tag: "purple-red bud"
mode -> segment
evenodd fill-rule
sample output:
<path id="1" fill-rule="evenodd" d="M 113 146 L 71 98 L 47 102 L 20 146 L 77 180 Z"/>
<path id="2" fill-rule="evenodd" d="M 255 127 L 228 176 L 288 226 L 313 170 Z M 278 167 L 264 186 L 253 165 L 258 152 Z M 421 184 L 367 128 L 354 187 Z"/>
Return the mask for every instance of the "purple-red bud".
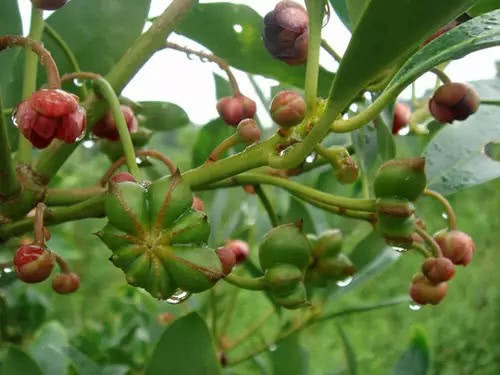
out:
<path id="1" fill-rule="evenodd" d="M 471 86 L 461 83 L 452 82 L 443 85 L 438 88 L 429 102 L 429 111 L 436 120 L 443 123 L 450 123 L 456 120 L 464 120 L 477 111 L 480 103 L 480 98 L 478 92 Z"/>
<path id="2" fill-rule="evenodd" d="M 32 244 L 28 245 L 21 245 L 17 250 L 13 260 L 14 268 L 16 274 L 19 279 L 27 283 L 37 283 L 43 281 L 48 278 L 55 264 L 55 257 L 49 250 L 44 247 Z"/>
<path id="3" fill-rule="evenodd" d="M 255 120 L 251 119 L 243 119 L 238 125 L 237 129 L 237 133 L 241 141 L 248 143 L 254 143 L 260 140 L 261 132 Z"/>
<path id="4" fill-rule="evenodd" d="M 422 266 L 422 272 L 430 282 L 434 284 L 438 284 L 442 282 L 448 281 L 454 276 L 455 272 L 455 267 L 453 263 L 449 259 L 444 257 L 438 258 L 429 258 L 425 260 Z"/>
<path id="5" fill-rule="evenodd" d="M 256 102 L 247 97 L 240 94 L 230 97 L 224 97 L 219 100 L 216 107 L 219 114 L 226 124 L 233 126 L 237 126 L 243 119 L 252 118 L 255 116 L 256 110 Z"/>
<path id="6" fill-rule="evenodd" d="M 411 110 L 409 106 L 404 103 L 398 102 L 394 105 L 393 112 L 392 134 L 398 134 L 400 130 L 407 126 L 409 124 L 411 117 Z"/>
<path id="7" fill-rule="evenodd" d="M 291 91 L 281 91 L 273 98 L 270 109 L 270 114 L 274 122 L 275 122 L 282 127 L 292 127 L 301 123 L 305 116 L 306 112 L 306 104 L 303 98 L 295 92 Z"/>
<path id="8" fill-rule="evenodd" d="M 409 290 L 409 294 L 413 301 L 421 305 L 430 304 L 434 305 L 438 304 L 443 300 L 446 295 L 448 286 L 447 287 L 447 283 L 440 283 L 435 285 L 428 280 L 424 275 L 420 274 L 416 274 L 413 278 Z"/>
<path id="9" fill-rule="evenodd" d="M 461 265 L 465 266 L 469 264 L 475 251 L 475 244 L 469 235 L 463 232 L 456 230 L 448 231 L 444 230 L 434 235 L 434 238 L 440 247 L 444 257 L 448 258 L 456 265 Z"/>
<path id="10" fill-rule="evenodd" d="M 69 294 L 74 292 L 78 289 L 80 284 L 80 280 L 79 276 L 74 273 L 60 273 L 53 278 L 52 285 L 52 289 L 56 292 L 60 294 Z"/>

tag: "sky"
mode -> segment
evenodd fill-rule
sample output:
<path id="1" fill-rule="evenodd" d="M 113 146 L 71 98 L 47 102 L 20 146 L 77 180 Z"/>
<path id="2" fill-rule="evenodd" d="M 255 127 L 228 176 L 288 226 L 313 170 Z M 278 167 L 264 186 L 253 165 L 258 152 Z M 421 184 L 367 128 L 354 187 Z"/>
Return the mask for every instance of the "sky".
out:
<path id="1" fill-rule="evenodd" d="M 215 64 L 204 63 L 197 59 L 189 60 L 185 54 L 174 51 L 167 50 L 158 53 L 149 61 L 124 90 L 123 94 L 136 101 L 151 100 L 172 102 L 181 106 L 188 114 L 193 123 L 202 124 L 218 116 L 215 107 L 216 103 L 215 90 L 212 73 L 224 74 Z M 452 80 L 461 81 L 468 81 L 493 78 L 496 73 L 495 61 L 500 61 L 500 47 L 496 47 L 474 53 L 457 61 L 453 61 L 447 68 L 446 72 Z M 324 27 L 322 35 L 338 52 L 342 53 L 348 45 L 350 34 L 337 17 L 333 14 L 328 24 Z M 252 0 L 242 1 L 232 0 L 226 2 L 249 5 L 263 16 L 273 9 L 278 0 Z M 257 98 L 256 94 L 245 73 L 236 71 L 236 76 L 243 94 L 252 98 Z M 417 81 L 417 94 L 422 94 L 426 89 L 433 87 L 435 80 L 434 75 L 426 74 Z M 19 0 L 25 33 L 29 26 L 30 8 L 31 2 L 27 0 Z M 151 0 L 150 16 L 159 15 L 171 2 L 170 0 Z M 204 48 L 174 33 L 168 40 L 200 50 Z M 337 65 L 333 59 L 323 52 L 321 56 L 321 62 L 324 67 L 330 70 L 335 70 Z M 268 92 L 270 86 L 277 83 L 269 79 L 262 78 L 257 80 L 264 92 Z M 258 116 L 266 122 L 270 121 L 266 109 L 257 99 L 258 105 Z M 402 98 L 408 98 L 410 94 L 409 89 L 402 93 Z M 218 2 L 214 0 L 200 0 L 201 3 Z M 51 12 L 46 12 L 47 17 Z"/>

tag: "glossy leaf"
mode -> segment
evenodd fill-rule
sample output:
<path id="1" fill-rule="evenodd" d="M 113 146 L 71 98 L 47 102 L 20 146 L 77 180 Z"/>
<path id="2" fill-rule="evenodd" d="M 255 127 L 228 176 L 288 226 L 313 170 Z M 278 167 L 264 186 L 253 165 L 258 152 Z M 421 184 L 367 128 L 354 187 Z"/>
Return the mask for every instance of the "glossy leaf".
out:
<path id="1" fill-rule="evenodd" d="M 263 18 L 249 6 L 224 3 L 210 3 L 208 4 L 200 4 L 192 10 L 177 29 L 179 33 L 202 44 L 218 56 L 224 58 L 232 67 L 254 74 L 262 75 L 298 87 L 304 87 L 305 73 L 305 66 L 290 66 L 278 60 L 273 59 L 264 47 L 261 37 L 261 33 L 263 29 Z M 319 89 L 320 95 L 326 96 L 334 75 L 321 68 L 319 79 Z M 274 5 L 270 4 L 269 11 L 273 9 Z"/>
<path id="2" fill-rule="evenodd" d="M 298 334 L 295 334 L 280 342 L 275 351 L 270 353 L 273 371 L 273 375 L 308 375 L 308 354 L 304 347 L 300 343 Z"/>
<path id="3" fill-rule="evenodd" d="M 69 359 L 62 349 L 68 345 L 68 339 L 66 331 L 62 325 L 58 321 L 53 321 L 47 323 L 40 328 L 30 346 L 29 349 L 30 354 L 36 359 L 45 374 L 56 375 L 65 375 L 69 364 Z"/>
<path id="4" fill-rule="evenodd" d="M 38 365 L 33 358 L 23 351 L 17 347 L 13 346 L 8 346 L 7 353 L 3 360 L 2 365 L 0 369 L 0 375 L 44 375 L 42 371 Z"/>
<path id="5" fill-rule="evenodd" d="M 303 224 L 303 233 L 316 233 L 314 221 L 308 209 L 308 207 L 296 198 L 292 196 L 290 198 L 290 203 L 288 211 L 282 220 L 283 224 L 284 223 L 296 222 L 302 220 Z"/>
<path id="6" fill-rule="evenodd" d="M 74 366 L 77 370 L 78 375 L 103 375 L 102 371 L 98 364 L 86 355 L 74 347 L 69 345 L 68 347 L 64 348 L 64 352 L 70 357 L 72 361 Z"/>
<path id="7" fill-rule="evenodd" d="M 212 339 L 205 323 L 197 313 L 190 313 L 171 324 L 165 331 L 157 344 L 150 361 L 146 368 L 145 375 L 162 375 L 166 373 L 179 374 L 199 374 L 216 375 L 221 373 L 213 345 Z"/>
<path id="8" fill-rule="evenodd" d="M 500 45 L 500 9 L 473 19 L 458 26 L 428 44 L 407 61 L 390 82 L 386 90 L 401 90 L 421 75 L 441 63 L 451 60 L 460 58 L 472 52 L 498 45 Z"/>
<path id="9" fill-rule="evenodd" d="M 425 375 L 428 373 L 429 365 L 429 349 L 426 337 L 421 331 L 417 331 L 411 341 L 410 346 L 406 352 L 401 357 L 395 367 L 392 374 L 395 375 Z"/>
<path id="10" fill-rule="evenodd" d="M 337 328 L 339 335 L 341 338 L 344 351 L 346 359 L 349 375 L 353 375 L 357 374 L 357 361 L 355 353 L 351 343 L 348 338 L 344 330 L 341 325 L 337 324 Z"/>
<path id="11" fill-rule="evenodd" d="M 351 27 L 354 31 L 360 19 L 370 0 L 345 0 L 349 16 Z"/>
<path id="12" fill-rule="evenodd" d="M 234 133 L 234 129 L 226 125 L 222 119 L 218 118 L 209 122 L 209 123 L 203 126 L 198 133 L 196 140 L 193 145 L 192 160 L 192 166 L 197 167 L 203 164 L 208 158 L 210 154 L 217 145 Z M 227 155 L 225 151 L 221 156 L 221 158 Z"/>
<path id="13" fill-rule="evenodd" d="M 497 122 L 500 117 L 500 107 L 482 105 L 478 112 L 464 122 L 448 125 L 434 137 L 428 146 L 425 153 L 426 161 L 426 171 L 428 179 L 428 187 L 441 193 L 447 195 L 466 188 L 500 177 L 500 162 L 492 159 L 485 153 L 485 148 L 489 143 L 500 140 L 500 129 Z"/>
<path id="14" fill-rule="evenodd" d="M 468 14 L 474 17 L 491 11 L 500 8 L 500 0 L 479 0 L 473 7 L 467 11 Z"/>
<path id="15" fill-rule="evenodd" d="M 179 128 L 188 125 L 190 121 L 188 115 L 182 108 L 175 104 L 166 102 L 158 102 L 147 101 L 143 102 L 140 102 L 141 109 L 136 112 L 140 126 L 142 126 L 152 130 L 161 131 L 167 131 Z"/>
<path id="16" fill-rule="evenodd" d="M 423 0 L 408 2 L 399 0 L 369 1 L 358 24 L 337 72 L 332 91 L 333 104 L 339 111 L 344 110 L 347 105 L 366 87 L 383 81 L 394 74 L 397 70 L 428 36 L 471 6 L 475 0 L 461 0 L 437 2 L 433 0 Z"/>

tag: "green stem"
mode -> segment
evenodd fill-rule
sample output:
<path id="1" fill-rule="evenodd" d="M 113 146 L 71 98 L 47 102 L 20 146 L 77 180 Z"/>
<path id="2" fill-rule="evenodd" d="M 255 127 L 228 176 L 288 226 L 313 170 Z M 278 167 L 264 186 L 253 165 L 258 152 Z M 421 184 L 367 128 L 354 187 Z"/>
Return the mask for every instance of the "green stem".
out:
<path id="1" fill-rule="evenodd" d="M 117 96 L 111 85 L 103 78 L 99 78 L 94 81 L 99 90 L 100 93 L 109 105 L 120 137 L 120 141 L 122 145 L 124 154 L 129 172 L 138 180 L 140 180 L 140 171 L 136 161 L 136 157 L 133 144 L 131 138 L 124 116 L 120 108 L 120 104 Z"/>
<path id="2" fill-rule="evenodd" d="M 51 26 L 46 22 L 44 31 L 52 38 L 61 49 L 68 61 L 72 67 L 72 70 L 76 72 L 80 72 L 81 70 L 79 63 L 74 54 L 70 48 L 59 33 Z M 80 94 L 83 99 L 87 97 L 87 91 L 86 87 L 82 85 L 78 87 L 80 91 Z"/>
<path id="3" fill-rule="evenodd" d="M 157 50 L 164 46 L 165 42 L 170 34 L 182 19 L 199 0 L 174 0 L 160 16 L 156 18 L 151 27 L 143 34 L 138 39 L 127 51 L 123 57 L 119 60 L 110 73 L 106 77 L 108 81 L 114 88 L 116 92 L 121 92 L 128 82 Z"/>
<path id="4" fill-rule="evenodd" d="M 500 100 L 488 99 L 482 99 L 479 104 L 490 105 L 500 106 Z"/>
<path id="5" fill-rule="evenodd" d="M 273 227 L 275 227 L 279 225 L 279 221 L 270 201 L 263 189 L 260 185 L 254 185 L 255 190 L 257 194 L 269 217 L 271 223 Z"/>
<path id="6" fill-rule="evenodd" d="M 436 67 L 432 69 L 429 71 L 436 75 L 443 84 L 447 84 L 452 82 L 448 75 L 442 70 Z"/>
<path id="7" fill-rule="evenodd" d="M 67 207 L 47 208 L 44 213 L 44 225 L 53 225 L 69 221 L 73 221 L 81 219 L 103 217 L 104 215 L 104 201 L 105 195 L 103 194 L 77 204 Z M 32 229 L 34 221 L 32 216 L 0 226 L 0 240 L 4 240 L 14 236 L 20 235 Z"/>
<path id="8" fill-rule="evenodd" d="M 22 92 L 22 98 L 27 99 L 36 89 L 38 66 L 38 57 L 33 51 L 26 50 L 24 68 Z M 43 15 L 43 11 L 32 6 L 30 30 L 29 37 L 35 41 L 40 41 L 43 31 L 44 26 Z M 27 164 L 31 163 L 32 157 L 32 145 L 25 137 L 20 134 L 19 135 L 17 158 L 18 162 Z"/>
<path id="9" fill-rule="evenodd" d="M 239 144 L 240 143 L 240 139 L 237 133 L 235 133 L 224 140 L 219 144 L 216 147 L 210 154 L 206 162 L 206 163 L 210 163 L 214 162 L 219 159 L 221 155 L 235 145 Z"/>
<path id="10" fill-rule="evenodd" d="M 343 197 L 330 194 L 308 187 L 296 182 L 287 179 L 261 174 L 244 173 L 233 177 L 228 181 L 214 185 L 217 187 L 230 186 L 235 184 L 240 185 L 250 184 L 254 185 L 259 184 L 267 184 L 280 187 L 294 194 L 298 194 L 307 198 L 313 200 L 343 209 L 347 209 L 371 212 L 375 212 L 376 204 L 374 199 L 359 199 Z"/>
<path id="11" fill-rule="evenodd" d="M 48 189 L 44 201 L 48 206 L 65 206 L 70 205 L 81 202 L 106 192 L 105 188 L 98 186 L 86 188 L 66 189 Z"/>
<path id="12" fill-rule="evenodd" d="M 319 72 L 319 60 L 321 40 L 321 31 L 325 7 L 324 0 L 307 0 L 306 3 L 309 16 L 309 38 L 305 85 L 305 102 L 306 100 L 308 114 L 312 114 L 316 113 L 317 97 L 317 91 Z"/>
<path id="13" fill-rule="evenodd" d="M 0 92 L 0 199 L 3 197 L 9 197 L 14 195 L 19 192 L 20 186 L 17 179 L 14 162 L 12 158 L 10 145 L 8 137 L 7 124 L 4 120 L 3 111 L 2 112 L 3 104 L 1 94 L 1 89 Z"/>
<path id="14" fill-rule="evenodd" d="M 422 228 L 416 225 L 415 232 L 423 238 L 426 243 L 430 246 L 432 253 L 434 257 L 438 258 L 443 256 L 440 246 L 438 244 L 431 235 Z"/>
<path id="15" fill-rule="evenodd" d="M 210 292 L 210 298 L 209 296 L 211 313 L 212 331 L 212 337 L 214 340 L 217 336 L 217 317 L 218 319 L 217 312 L 217 303 L 215 289 L 211 287 Z"/>
<path id="16" fill-rule="evenodd" d="M 435 199 L 441 203 L 446 211 L 448 222 L 449 231 L 450 230 L 456 230 L 457 228 L 456 220 L 456 216 L 452 207 L 448 201 L 444 196 L 437 192 L 429 189 L 425 189 L 423 194 L 431 197 Z"/>
<path id="17" fill-rule="evenodd" d="M 264 277 L 254 278 L 239 276 L 232 274 L 227 275 L 223 278 L 227 282 L 240 288 L 251 290 L 263 290 L 266 288 L 265 281 Z"/>
<path id="18" fill-rule="evenodd" d="M 321 47 L 327 52 L 328 52 L 339 64 L 342 59 L 342 57 L 330 46 L 326 40 L 322 39 L 321 40 Z"/>

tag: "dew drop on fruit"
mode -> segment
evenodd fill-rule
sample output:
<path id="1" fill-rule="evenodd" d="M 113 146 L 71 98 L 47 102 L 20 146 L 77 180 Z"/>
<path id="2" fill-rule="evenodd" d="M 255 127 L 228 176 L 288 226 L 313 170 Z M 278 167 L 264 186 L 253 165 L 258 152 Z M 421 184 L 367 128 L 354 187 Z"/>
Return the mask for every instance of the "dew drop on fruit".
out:
<path id="1" fill-rule="evenodd" d="M 168 302 L 166 303 L 175 304 L 179 304 L 187 300 L 191 295 L 191 293 L 184 291 L 180 289 L 177 289 L 175 293 L 166 300 Z"/>
<path id="2" fill-rule="evenodd" d="M 345 287 L 349 285 L 353 280 L 353 278 L 354 277 L 350 276 L 345 279 L 337 281 L 336 284 L 337 286 L 341 287 Z"/>
<path id="3" fill-rule="evenodd" d="M 420 305 L 415 303 L 411 303 L 409 306 L 409 309 L 413 311 L 418 311 L 423 307 Z"/>

